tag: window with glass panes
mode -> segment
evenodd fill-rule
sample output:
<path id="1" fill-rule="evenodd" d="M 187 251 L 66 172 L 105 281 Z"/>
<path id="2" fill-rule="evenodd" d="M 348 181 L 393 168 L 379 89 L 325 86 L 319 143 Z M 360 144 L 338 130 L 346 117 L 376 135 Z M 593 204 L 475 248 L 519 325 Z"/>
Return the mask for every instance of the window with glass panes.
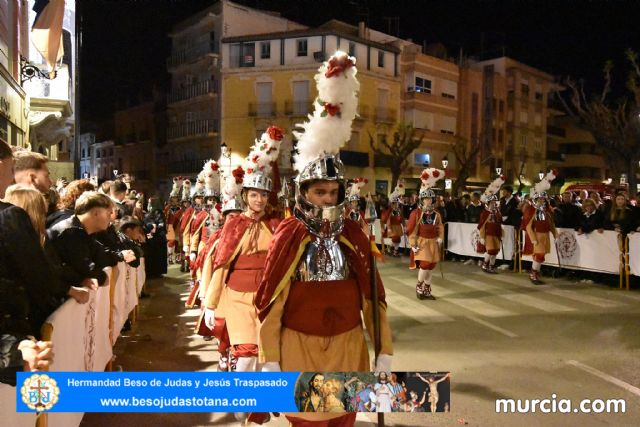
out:
<path id="1" fill-rule="evenodd" d="M 269 59 L 270 57 L 270 42 L 262 42 L 260 43 L 261 55 L 261 59 Z"/>
<path id="2" fill-rule="evenodd" d="M 432 88 L 432 84 L 431 80 L 419 77 L 415 77 L 415 91 L 418 92 L 431 93 Z"/>
<path id="3" fill-rule="evenodd" d="M 297 56 L 307 56 L 307 39 L 299 39 L 301 40 L 297 40 Z"/>

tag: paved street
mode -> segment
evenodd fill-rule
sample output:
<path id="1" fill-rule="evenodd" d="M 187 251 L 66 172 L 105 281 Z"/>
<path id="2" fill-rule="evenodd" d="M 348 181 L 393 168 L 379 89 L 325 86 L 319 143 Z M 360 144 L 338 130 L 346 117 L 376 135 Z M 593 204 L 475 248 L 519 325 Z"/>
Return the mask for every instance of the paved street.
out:
<path id="1" fill-rule="evenodd" d="M 395 339 L 394 371 L 452 371 L 451 413 L 387 415 L 385 424 L 399 426 L 452 426 L 456 425 L 497 426 L 520 424 L 527 426 L 627 426 L 636 425 L 640 412 L 640 335 L 637 330 L 640 319 L 640 292 L 621 291 L 603 285 L 577 283 L 547 278 L 547 285 L 532 286 L 525 275 L 503 272 L 499 275 L 487 275 L 476 266 L 455 262 L 443 263 L 444 278 L 435 269 L 433 289 L 436 301 L 418 301 L 415 296 L 415 273 L 408 270 L 406 257 L 400 260 L 391 258 L 379 266 L 388 293 L 389 315 Z M 128 371 L 143 370 L 214 370 L 214 346 L 191 333 L 198 310 L 184 310 L 183 303 L 187 293 L 186 277 L 173 266 L 167 279 L 148 282 L 152 297 L 142 301 L 139 320 L 130 335 L 120 338 L 115 349 L 117 357 L 114 365 Z M 559 399 L 572 399 L 574 407 L 583 399 L 626 399 L 626 414 L 495 414 L 495 399 L 551 399 L 553 394 Z M 121 425 L 126 424 L 176 426 L 217 425 L 237 425 L 232 416 L 225 414 L 122 414 L 102 415 L 86 414 L 84 426 Z M 374 425 L 363 413 L 358 422 L 359 426 Z M 285 426 L 285 422 L 279 420 L 268 425 Z"/>

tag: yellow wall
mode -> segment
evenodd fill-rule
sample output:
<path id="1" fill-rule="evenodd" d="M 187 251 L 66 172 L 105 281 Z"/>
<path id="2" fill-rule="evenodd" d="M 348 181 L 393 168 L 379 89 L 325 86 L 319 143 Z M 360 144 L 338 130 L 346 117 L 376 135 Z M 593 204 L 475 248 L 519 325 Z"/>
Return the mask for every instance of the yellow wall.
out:
<path id="1" fill-rule="evenodd" d="M 256 136 L 257 129 L 263 129 L 271 125 L 276 125 L 285 129 L 287 138 L 292 138 L 292 132 L 295 124 L 304 121 L 304 118 L 285 115 L 285 101 L 293 102 L 293 80 L 309 80 L 310 92 L 309 101 L 314 100 L 317 94 L 313 78 L 316 73 L 316 67 L 307 69 L 262 71 L 227 74 L 223 77 L 223 94 L 222 139 L 236 153 L 246 155 Z M 390 139 L 396 127 L 400 108 L 400 80 L 379 77 L 362 71 L 357 75 L 361 85 L 360 96 L 360 111 L 366 111 L 365 117 L 354 121 L 353 130 L 359 132 L 359 140 L 352 145 L 346 143 L 344 149 L 369 153 L 370 166 L 366 168 L 347 167 L 348 174 L 353 177 L 363 176 L 369 179 L 369 184 L 363 188 L 363 195 L 368 191 L 374 192 L 375 179 L 391 179 L 388 169 L 373 169 L 373 154 L 369 145 L 369 131 L 375 138 L 377 133 L 386 133 Z M 272 118 L 258 118 L 249 116 L 249 104 L 257 102 L 256 81 L 271 81 L 273 85 L 273 101 L 276 105 L 276 115 Z M 376 126 L 375 120 L 375 110 L 378 104 L 378 87 L 388 89 L 389 97 L 387 104 L 388 109 L 395 111 L 395 123 Z"/>

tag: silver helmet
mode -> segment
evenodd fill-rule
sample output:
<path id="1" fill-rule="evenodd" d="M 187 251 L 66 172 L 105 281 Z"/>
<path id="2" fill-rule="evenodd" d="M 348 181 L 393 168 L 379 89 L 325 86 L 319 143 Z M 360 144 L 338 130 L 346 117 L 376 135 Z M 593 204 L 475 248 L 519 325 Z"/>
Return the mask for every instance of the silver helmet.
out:
<path id="1" fill-rule="evenodd" d="M 344 223 L 345 198 L 345 187 L 344 166 L 337 156 L 325 154 L 308 164 L 299 175 L 295 182 L 295 195 L 296 203 L 295 216 L 305 224 L 311 233 L 321 238 L 327 238 L 334 237 L 342 231 Z M 339 190 L 338 203 L 334 206 L 323 207 L 315 205 L 306 199 L 303 193 L 306 184 L 316 180 L 339 182 Z"/>
<path id="2" fill-rule="evenodd" d="M 268 176 L 259 172 L 255 172 L 251 174 L 246 174 L 243 179 L 242 187 L 246 189 L 256 189 L 271 192 L 273 187 L 272 179 Z"/>
<path id="3" fill-rule="evenodd" d="M 224 201 L 222 205 L 222 214 L 224 215 L 232 211 L 244 211 L 244 204 L 240 197 L 235 197 Z"/>
<path id="4" fill-rule="evenodd" d="M 429 188 L 425 188 L 427 189 L 421 189 L 419 193 L 419 198 L 421 199 L 428 198 L 435 199 L 436 195 L 435 195 L 434 191 Z"/>

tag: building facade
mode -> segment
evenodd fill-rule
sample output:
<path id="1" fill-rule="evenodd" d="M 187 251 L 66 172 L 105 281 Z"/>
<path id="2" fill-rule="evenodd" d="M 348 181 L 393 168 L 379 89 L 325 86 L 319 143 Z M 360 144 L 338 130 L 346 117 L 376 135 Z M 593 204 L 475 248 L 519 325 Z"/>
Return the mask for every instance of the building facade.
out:
<path id="1" fill-rule="evenodd" d="M 222 56 L 223 60 L 222 81 L 223 114 L 222 118 L 223 140 L 238 153 L 231 160 L 231 164 L 238 164 L 248 151 L 251 144 L 268 126 L 275 124 L 285 129 L 285 137 L 280 164 L 281 173 L 286 176 L 292 174 L 290 151 L 295 146 L 296 140 L 292 132 L 313 110 L 313 103 L 317 96 L 314 78 L 321 63 L 337 50 L 343 50 L 356 58 L 360 86 L 358 116 L 353 124 L 352 136 L 340 154 L 350 177 L 363 176 L 369 178 L 369 184 L 362 191 L 375 191 L 376 180 L 389 184 L 389 169 L 375 167 L 375 161 L 370 145 L 370 138 L 377 142 L 383 138 L 390 138 L 398 123 L 400 110 L 400 98 L 399 47 L 371 40 L 360 28 L 335 21 L 331 21 L 317 28 L 248 36 L 223 38 Z"/>
<path id="2" fill-rule="evenodd" d="M 29 127 L 27 116 L 29 109 L 27 95 L 21 84 L 21 56 L 28 56 L 29 44 L 28 33 L 29 29 L 28 8 L 26 2 L 15 0 L 0 2 L 0 139 L 13 146 L 28 147 Z"/>
<path id="3" fill-rule="evenodd" d="M 167 62 L 167 68 L 171 76 L 171 89 L 167 97 L 167 145 L 158 155 L 168 160 L 167 176 L 195 176 L 202 168 L 203 164 L 207 159 L 220 157 L 221 135 L 223 131 L 221 120 L 222 113 L 221 74 L 222 63 L 221 38 L 241 35 L 298 29 L 305 27 L 276 15 L 245 7 L 229 1 L 224 0 L 175 25 L 170 35 L 172 42 L 172 50 Z M 231 93 L 228 98 L 232 98 L 236 95 Z"/>

